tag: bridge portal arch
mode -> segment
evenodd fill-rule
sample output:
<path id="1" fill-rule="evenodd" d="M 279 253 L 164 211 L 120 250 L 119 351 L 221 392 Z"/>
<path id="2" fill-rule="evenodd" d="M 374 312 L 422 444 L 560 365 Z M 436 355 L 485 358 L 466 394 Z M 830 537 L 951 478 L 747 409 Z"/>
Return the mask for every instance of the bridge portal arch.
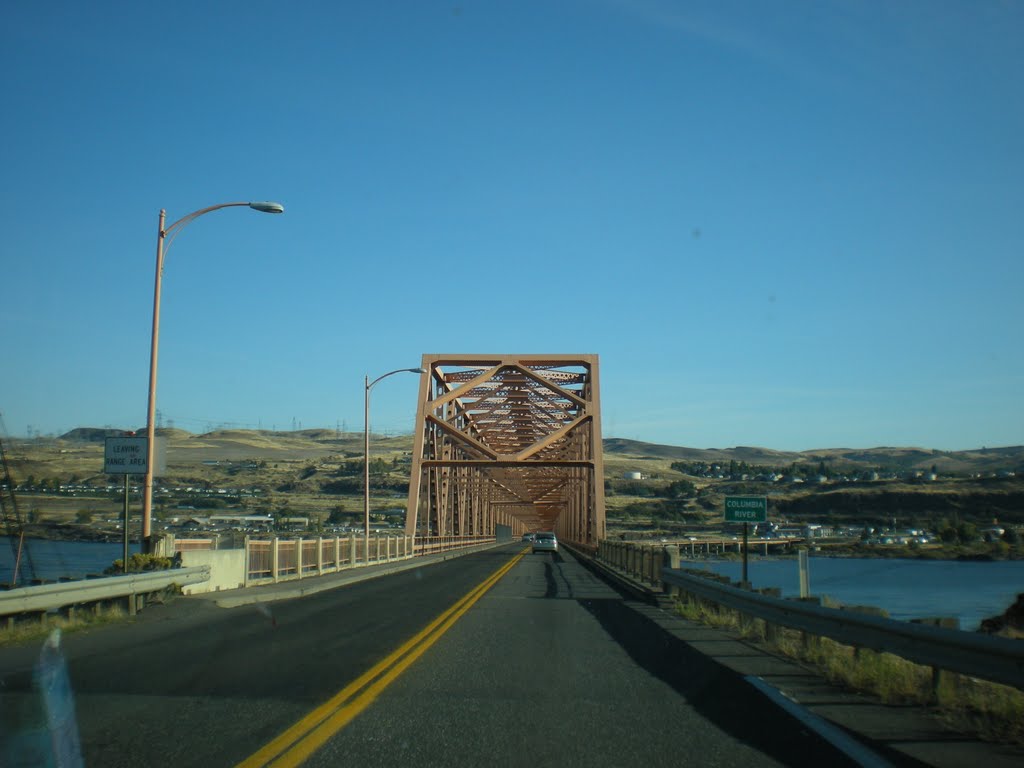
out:
<path id="1" fill-rule="evenodd" d="M 606 534 L 598 355 L 490 355 L 426 354 L 422 358 L 425 371 L 419 388 L 405 533 L 418 536 L 493 535 L 496 525 L 510 525 L 516 535 L 533 530 L 554 530 L 559 538 L 592 548 Z"/>

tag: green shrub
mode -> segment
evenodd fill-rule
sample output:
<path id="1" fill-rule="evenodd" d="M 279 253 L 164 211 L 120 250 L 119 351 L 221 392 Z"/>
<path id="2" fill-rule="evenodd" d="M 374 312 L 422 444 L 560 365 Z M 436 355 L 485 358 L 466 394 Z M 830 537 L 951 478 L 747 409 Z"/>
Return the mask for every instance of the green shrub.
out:
<path id="1" fill-rule="evenodd" d="M 173 564 L 171 558 L 148 554 L 134 553 L 129 557 L 128 568 L 129 573 L 136 572 L 165 570 L 170 569 Z M 123 559 L 114 560 L 114 563 L 103 572 L 107 575 L 120 574 L 125 573 Z"/>

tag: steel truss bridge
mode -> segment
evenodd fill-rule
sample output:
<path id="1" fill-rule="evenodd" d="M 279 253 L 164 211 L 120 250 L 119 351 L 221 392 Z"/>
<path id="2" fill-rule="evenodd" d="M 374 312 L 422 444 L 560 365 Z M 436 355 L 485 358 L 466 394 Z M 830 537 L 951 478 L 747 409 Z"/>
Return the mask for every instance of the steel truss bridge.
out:
<path id="1" fill-rule="evenodd" d="M 559 538 L 593 549 L 605 534 L 605 516 L 598 355 L 424 355 L 416 421 L 405 533 L 419 537 L 493 535 L 498 526 L 510 526 L 514 535 L 537 530 L 554 530 Z"/>

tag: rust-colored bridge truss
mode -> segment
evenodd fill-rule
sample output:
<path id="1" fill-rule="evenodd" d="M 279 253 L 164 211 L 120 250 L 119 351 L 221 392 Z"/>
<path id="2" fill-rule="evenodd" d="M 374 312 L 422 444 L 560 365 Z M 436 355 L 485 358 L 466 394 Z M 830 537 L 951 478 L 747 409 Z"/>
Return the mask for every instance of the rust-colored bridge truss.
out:
<path id="1" fill-rule="evenodd" d="M 414 438 L 406 533 L 419 536 L 493 535 L 498 524 L 510 526 L 514 535 L 537 530 L 554 530 L 560 538 L 594 548 L 605 533 L 604 487 L 597 355 L 424 355 L 422 367 L 428 372 L 421 380 Z"/>

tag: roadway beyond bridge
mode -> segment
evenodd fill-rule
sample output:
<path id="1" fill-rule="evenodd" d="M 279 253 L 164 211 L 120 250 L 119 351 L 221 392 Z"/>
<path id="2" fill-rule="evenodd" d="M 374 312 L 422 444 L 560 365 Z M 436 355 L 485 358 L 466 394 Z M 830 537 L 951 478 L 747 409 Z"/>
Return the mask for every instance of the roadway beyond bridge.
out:
<path id="1" fill-rule="evenodd" d="M 215 607 L 215 596 L 178 599 L 169 605 L 149 607 L 136 622 L 65 636 L 66 651 L 86 766 L 362 765 L 367 766 L 682 766 L 838 766 L 854 764 L 735 673 L 660 633 L 636 606 L 590 572 L 568 552 L 527 554 L 515 543 L 297 599 L 226 609 Z M 7 648 L 0 655 L 6 764 L 11 764 L 12 739 L 29 738 L 36 727 L 30 672 L 38 648 Z"/>

